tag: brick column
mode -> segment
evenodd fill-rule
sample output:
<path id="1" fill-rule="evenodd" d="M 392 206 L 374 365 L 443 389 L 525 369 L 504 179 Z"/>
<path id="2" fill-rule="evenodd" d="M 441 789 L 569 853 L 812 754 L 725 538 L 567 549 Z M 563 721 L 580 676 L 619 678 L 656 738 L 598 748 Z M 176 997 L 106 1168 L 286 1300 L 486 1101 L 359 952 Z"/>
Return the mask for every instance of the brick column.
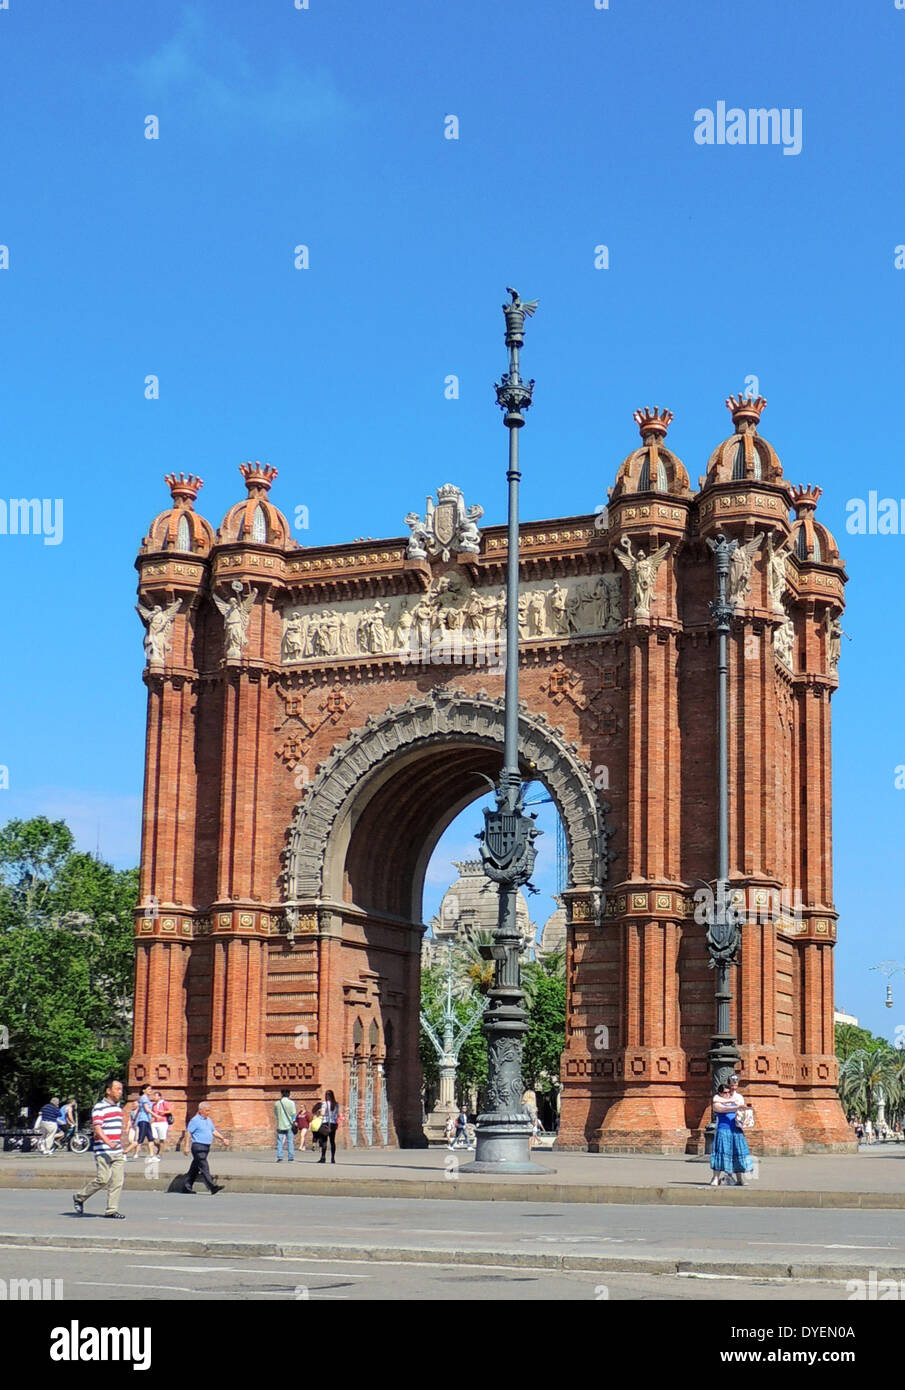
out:
<path id="1" fill-rule="evenodd" d="M 613 928 L 623 938 L 620 977 L 620 1038 L 614 1043 L 616 1074 L 621 1083 L 592 1143 L 599 1151 L 684 1152 L 690 1134 L 685 1122 L 686 1059 L 681 1044 L 676 986 L 682 914 L 680 839 L 680 746 L 678 716 L 677 655 L 675 633 L 666 627 L 649 632 L 642 627 L 633 632 L 629 644 L 628 736 L 627 741 L 628 797 L 627 879 L 616 887 L 617 918 Z"/>

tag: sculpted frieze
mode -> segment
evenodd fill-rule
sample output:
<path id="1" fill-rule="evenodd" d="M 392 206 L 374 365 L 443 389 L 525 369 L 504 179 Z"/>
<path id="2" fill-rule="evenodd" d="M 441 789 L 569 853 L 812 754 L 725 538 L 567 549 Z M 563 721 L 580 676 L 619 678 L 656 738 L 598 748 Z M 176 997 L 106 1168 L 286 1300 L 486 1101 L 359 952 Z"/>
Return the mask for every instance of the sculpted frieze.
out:
<path id="1" fill-rule="evenodd" d="M 364 656 L 390 657 L 404 661 L 435 660 L 435 655 L 448 648 L 450 660 L 462 659 L 455 654 L 466 647 L 485 654 L 486 661 L 497 655 L 505 637 L 506 599 L 503 587 L 475 587 L 464 571 L 452 570 L 434 580 L 424 594 L 384 599 L 339 601 L 331 606 L 296 604 L 283 609 L 281 657 L 284 664 Z M 621 576 L 614 573 L 583 579 L 556 580 L 547 585 L 527 583 L 520 585 L 518 620 L 520 641 L 546 640 L 618 631 L 623 621 Z"/>

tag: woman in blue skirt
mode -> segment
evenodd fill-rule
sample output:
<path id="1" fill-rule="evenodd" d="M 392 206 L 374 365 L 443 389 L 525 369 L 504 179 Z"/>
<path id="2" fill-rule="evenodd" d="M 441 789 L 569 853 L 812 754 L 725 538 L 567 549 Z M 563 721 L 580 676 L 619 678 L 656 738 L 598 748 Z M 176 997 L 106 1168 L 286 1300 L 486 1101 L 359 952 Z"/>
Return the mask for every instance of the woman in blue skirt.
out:
<path id="1" fill-rule="evenodd" d="M 737 1185 L 743 1186 L 742 1174 L 752 1171 L 754 1166 L 743 1132 L 737 1127 L 736 1115 L 745 1109 L 744 1097 L 736 1090 L 737 1076 L 732 1076 L 729 1082 L 721 1085 L 713 1099 L 713 1109 L 718 1121 L 711 1156 L 712 1179 L 710 1185 L 715 1186 L 720 1183 L 722 1173 L 734 1174 Z"/>

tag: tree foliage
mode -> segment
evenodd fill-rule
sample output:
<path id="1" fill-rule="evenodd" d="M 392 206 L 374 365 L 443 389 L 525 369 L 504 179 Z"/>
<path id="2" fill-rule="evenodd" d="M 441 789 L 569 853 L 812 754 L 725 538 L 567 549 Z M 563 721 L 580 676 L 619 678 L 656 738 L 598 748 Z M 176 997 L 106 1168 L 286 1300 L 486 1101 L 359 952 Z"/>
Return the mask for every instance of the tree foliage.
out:
<path id="1" fill-rule="evenodd" d="M 28 821 L 13 820 L 0 829 L 0 1030 L 0 1109 L 12 1120 L 24 1104 L 33 1109 L 51 1094 L 75 1094 L 82 1109 L 95 1097 L 105 1074 L 111 1069 L 124 1070 L 130 1051 L 133 968 L 133 911 L 138 895 L 137 869 L 119 871 L 87 854 L 75 850 L 73 835 L 64 822 L 38 817 Z"/>
<path id="2" fill-rule="evenodd" d="M 559 1085 L 561 1055 L 565 1044 L 566 986 L 564 953 L 548 956 L 543 962 L 536 961 L 526 964 L 521 972 L 529 1016 L 529 1028 L 525 1038 L 523 1053 L 523 1077 L 525 1086 L 536 1091 L 550 1091 Z"/>

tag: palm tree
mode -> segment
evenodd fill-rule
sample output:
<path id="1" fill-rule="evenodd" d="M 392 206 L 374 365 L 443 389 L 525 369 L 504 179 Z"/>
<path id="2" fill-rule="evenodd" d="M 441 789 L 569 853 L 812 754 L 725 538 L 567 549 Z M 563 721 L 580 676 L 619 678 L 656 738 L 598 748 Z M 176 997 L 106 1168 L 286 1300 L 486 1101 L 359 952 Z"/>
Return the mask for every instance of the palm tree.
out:
<path id="1" fill-rule="evenodd" d="M 896 1107 L 902 1095 L 905 1072 L 905 1059 L 890 1046 L 871 1050 L 862 1048 L 851 1053 L 841 1065 L 839 1086 L 840 1098 L 847 1112 L 855 1112 L 863 1119 L 873 1116 L 878 1091 L 882 1091 L 889 1105 Z"/>

